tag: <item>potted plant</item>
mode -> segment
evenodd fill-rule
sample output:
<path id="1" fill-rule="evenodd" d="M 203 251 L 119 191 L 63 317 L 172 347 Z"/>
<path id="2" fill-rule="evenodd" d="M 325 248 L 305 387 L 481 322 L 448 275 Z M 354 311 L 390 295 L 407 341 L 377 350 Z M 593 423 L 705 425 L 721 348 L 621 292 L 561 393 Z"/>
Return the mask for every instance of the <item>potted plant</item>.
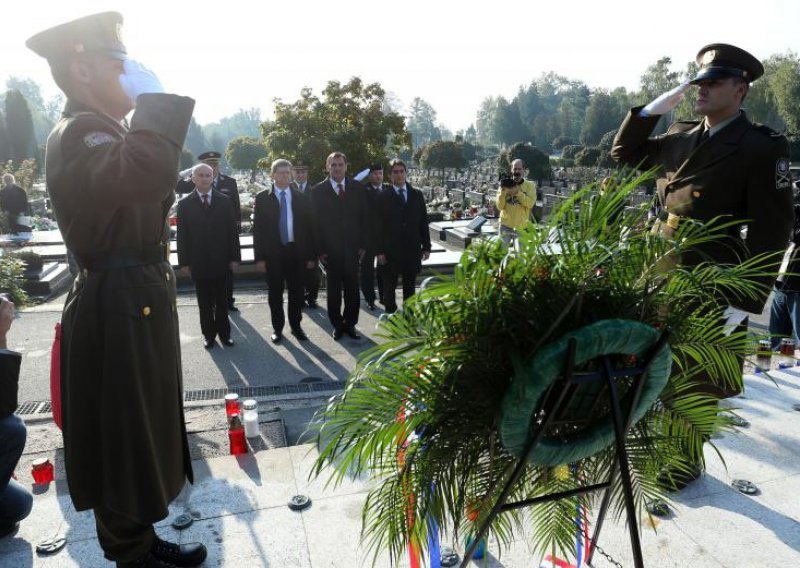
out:
<path id="1" fill-rule="evenodd" d="M 679 253 L 709 239 L 723 239 L 731 223 L 682 223 L 673 241 L 651 235 L 645 226 L 646 209 L 632 209 L 609 223 L 606 219 L 647 177 L 621 179 L 619 190 L 599 197 L 593 185 L 578 191 L 549 216 L 546 222 L 521 231 L 517 249 L 509 249 L 499 240 L 477 240 L 462 256 L 451 277 L 440 277 L 379 325 L 383 342 L 362 354 L 342 393 L 332 398 L 320 417 L 320 453 L 314 472 L 331 471 L 334 484 L 351 474 L 370 476 L 374 483 L 362 511 L 364 543 L 376 553 L 386 551 L 397 562 L 411 544 L 426 549 L 430 531 L 440 531 L 463 542 L 497 500 L 496 488 L 517 459 L 501 437 L 506 399 L 522 379 L 531 361 L 559 340 L 596 322 L 622 319 L 650 329 L 670 329 L 671 371 L 626 438 L 636 506 L 641 510 L 648 499 L 663 496 L 655 478 L 662 465 L 688 470 L 690 461 L 702 454 L 703 442 L 731 422 L 714 399 L 693 390 L 698 367 L 730 386 L 742 386 L 739 359 L 749 353 L 752 343 L 745 330 L 726 334 L 719 324 L 724 308 L 718 298 L 761 294 L 764 284 L 755 278 L 775 269 L 775 256 L 754 258 L 734 268 L 705 264 L 689 268 L 669 262 Z M 535 553 L 574 557 L 576 509 L 595 504 L 586 494 L 531 507 L 529 516 L 518 510 L 501 514 L 491 525 L 489 534 L 503 546 L 520 537 L 527 524 Z M 615 455 L 613 446 L 598 448 L 594 454 L 565 463 L 529 463 L 510 497 L 522 499 L 606 481 Z M 610 511 L 622 511 L 618 477 Z"/>

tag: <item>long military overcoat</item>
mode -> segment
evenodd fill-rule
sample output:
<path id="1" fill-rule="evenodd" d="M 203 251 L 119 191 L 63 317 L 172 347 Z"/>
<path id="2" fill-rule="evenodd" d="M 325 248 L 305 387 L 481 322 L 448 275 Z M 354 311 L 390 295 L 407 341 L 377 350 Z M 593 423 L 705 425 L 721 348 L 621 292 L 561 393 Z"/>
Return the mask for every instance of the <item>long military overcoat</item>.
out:
<path id="1" fill-rule="evenodd" d="M 174 274 L 170 264 L 164 260 L 140 266 L 81 270 L 69 294 L 62 317 L 61 377 L 66 474 L 70 492 L 77 511 L 102 505 L 146 525 L 165 517 L 169 503 L 192 477 L 182 405 L 182 382 Z M 166 215 L 173 200 L 179 156 L 194 106 L 192 99 L 164 94 L 140 95 L 129 127 L 74 101 L 68 101 L 63 116 L 48 138 L 46 160 L 47 185 L 66 246 L 83 262 L 101 258 L 135 257 L 143 250 L 166 245 Z"/>

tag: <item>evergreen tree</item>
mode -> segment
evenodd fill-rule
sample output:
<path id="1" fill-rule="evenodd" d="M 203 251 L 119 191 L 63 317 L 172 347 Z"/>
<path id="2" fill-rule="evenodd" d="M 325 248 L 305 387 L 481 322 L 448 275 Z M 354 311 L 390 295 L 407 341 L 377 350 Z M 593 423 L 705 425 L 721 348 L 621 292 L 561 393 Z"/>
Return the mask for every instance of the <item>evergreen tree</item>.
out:
<path id="1" fill-rule="evenodd" d="M 9 159 L 16 161 L 21 161 L 27 158 L 37 158 L 37 149 L 31 112 L 24 96 L 18 90 L 10 90 L 6 93 L 5 104 L 6 128 L 7 132 L 9 149 Z"/>

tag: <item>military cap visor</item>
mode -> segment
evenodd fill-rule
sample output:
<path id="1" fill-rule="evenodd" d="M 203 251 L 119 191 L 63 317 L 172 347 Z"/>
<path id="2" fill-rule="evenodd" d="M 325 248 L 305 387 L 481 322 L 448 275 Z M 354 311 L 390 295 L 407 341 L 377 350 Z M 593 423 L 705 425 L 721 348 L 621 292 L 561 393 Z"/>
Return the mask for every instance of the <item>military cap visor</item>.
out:
<path id="1" fill-rule="evenodd" d="M 221 157 L 221 152 L 210 151 L 199 155 L 198 158 L 201 161 L 220 161 Z"/>
<path id="2" fill-rule="evenodd" d="M 370 165 L 369 166 L 369 170 L 370 172 L 379 171 L 383 171 L 383 165 L 379 163 L 374 163 Z"/>
<path id="3" fill-rule="evenodd" d="M 752 82 L 762 76 L 764 72 L 763 66 L 759 60 L 746 51 L 734 46 L 726 44 L 711 44 L 702 48 L 697 54 L 696 61 L 700 68 L 698 74 L 690 81 L 693 85 L 705 80 L 728 77 L 738 77 L 748 82 Z"/>
<path id="4" fill-rule="evenodd" d="M 121 37 L 122 15 L 117 12 L 103 12 L 74 20 L 45 30 L 33 36 L 26 41 L 26 46 L 39 55 L 49 60 L 57 60 L 74 54 L 91 53 L 103 54 L 115 59 L 123 60 L 127 59 L 127 51 Z"/>

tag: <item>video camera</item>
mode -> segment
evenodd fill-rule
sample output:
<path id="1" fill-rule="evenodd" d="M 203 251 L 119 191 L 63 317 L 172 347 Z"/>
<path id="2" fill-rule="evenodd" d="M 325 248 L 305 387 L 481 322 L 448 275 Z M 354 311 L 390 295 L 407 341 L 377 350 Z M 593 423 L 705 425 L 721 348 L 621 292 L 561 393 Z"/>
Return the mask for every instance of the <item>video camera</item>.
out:
<path id="1" fill-rule="evenodd" d="M 521 176 L 518 178 L 508 174 L 504 173 L 500 173 L 499 178 L 500 186 L 503 188 L 508 188 L 515 187 L 522 184 L 524 180 Z"/>

